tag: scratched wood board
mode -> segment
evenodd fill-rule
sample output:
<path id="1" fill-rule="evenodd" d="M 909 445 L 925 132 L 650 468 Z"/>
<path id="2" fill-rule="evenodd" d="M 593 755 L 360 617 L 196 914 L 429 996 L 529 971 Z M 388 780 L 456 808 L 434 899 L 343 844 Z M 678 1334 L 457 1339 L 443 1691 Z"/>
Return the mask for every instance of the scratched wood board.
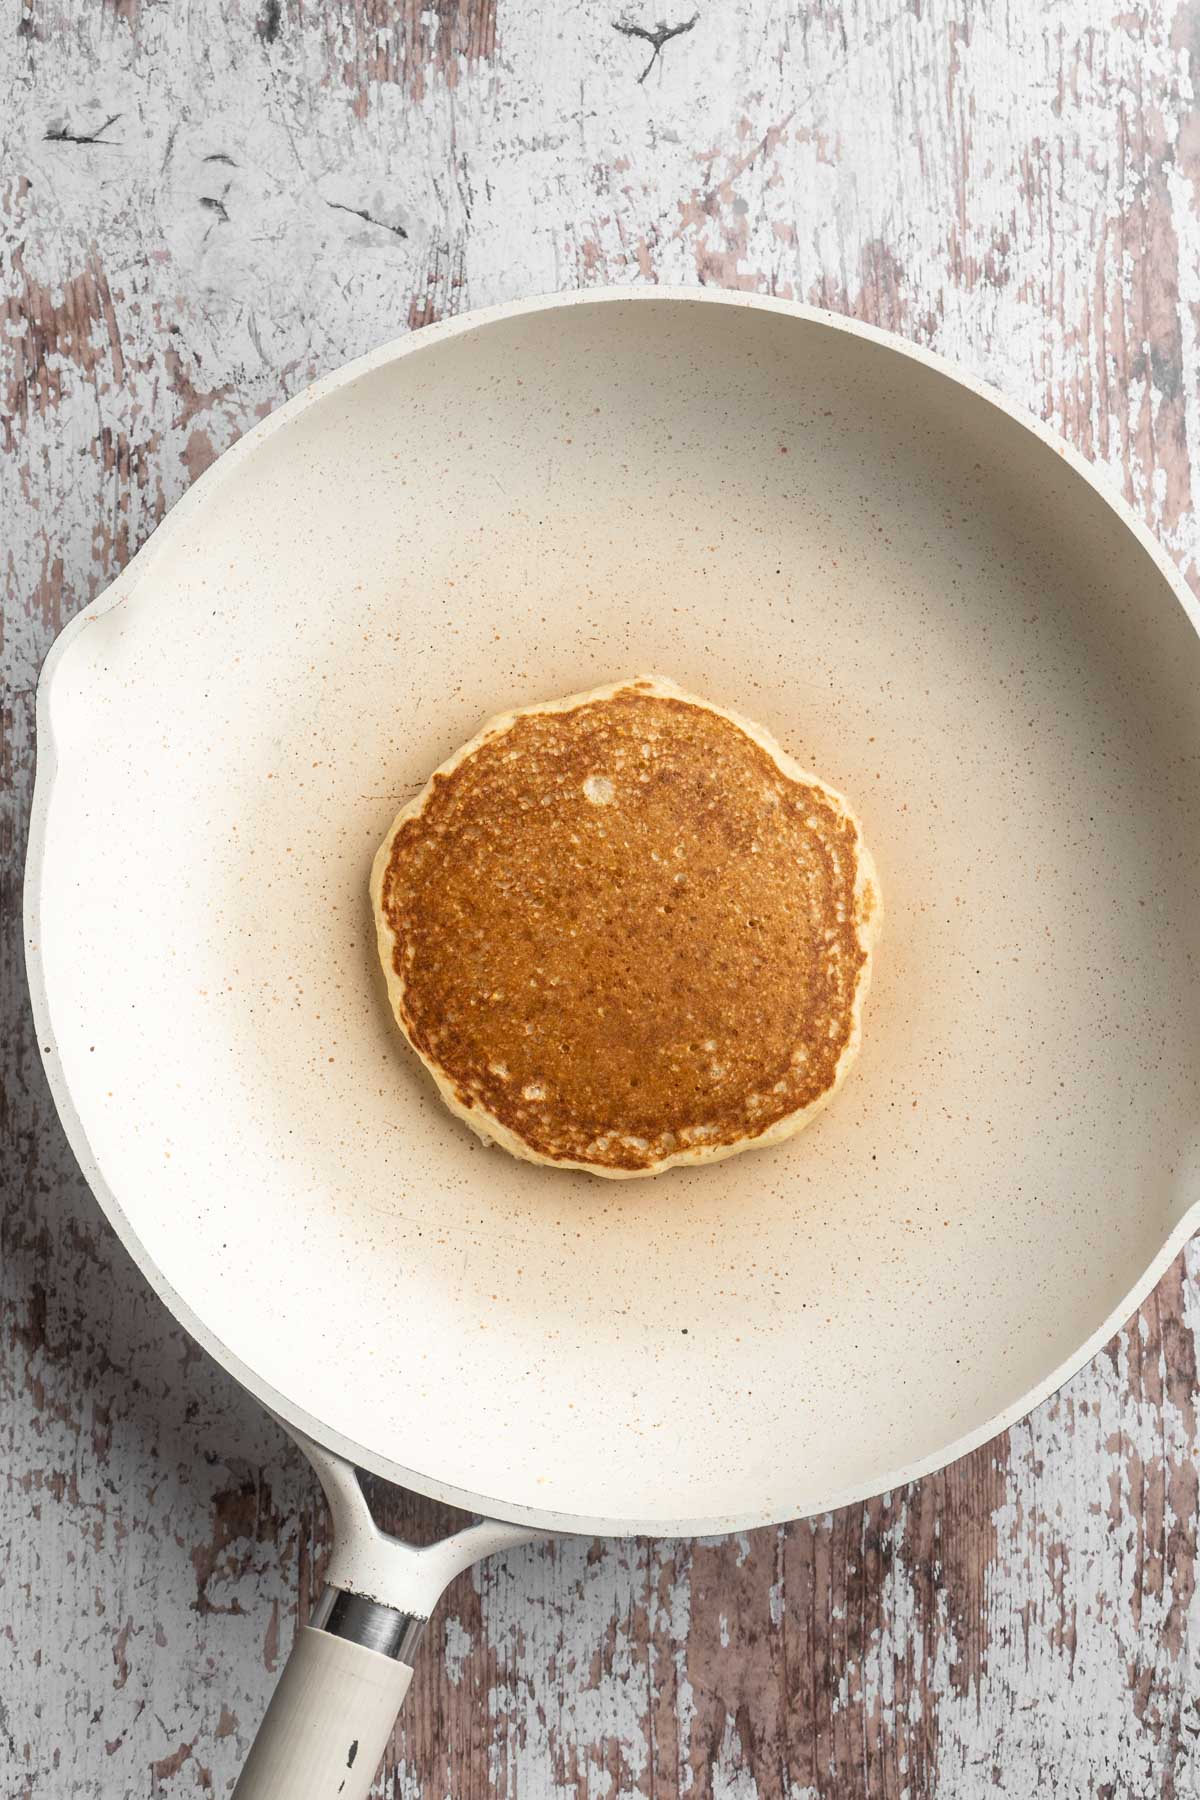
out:
<path id="1" fill-rule="evenodd" d="M 227 1794 L 295 1630 L 317 1593 L 329 1536 L 314 1478 L 258 1408 L 175 1328 L 101 1220 L 56 1126 L 25 1011 L 17 904 L 33 752 L 34 673 L 59 626 L 109 582 L 192 479 L 257 419 L 320 373 L 394 335 L 475 305 L 600 283 L 713 283 L 801 299 L 883 325 L 949 356 L 1051 422 L 1116 480 L 1193 581 L 1200 545 L 1190 497 L 1200 442 L 1200 5 L 1154 0 L 683 0 L 556 0 L 347 0 L 0 2 L 0 217 L 4 632 L 4 1089 L 2 1623 L 9 1656 L 0 1690 L 0 1790 L 19 1797 Z M 1022 1425 L 940 1475 L 835 1515 L 721 1542 L 547 1544 L 462 1577 L 439 1610 L 376 1794 L 400 1797 L 710 1795 L 726 1800 L 1005 1795 L 1181 1797 L 1200 1794 L 1200 1608 L 1195 1589 L 1200 1258 L 1193 1247 L 1095 1363 Z M 433 1532 L 438 1509 L 377 1489 L 379 1513 L 396 1529 Z"/>

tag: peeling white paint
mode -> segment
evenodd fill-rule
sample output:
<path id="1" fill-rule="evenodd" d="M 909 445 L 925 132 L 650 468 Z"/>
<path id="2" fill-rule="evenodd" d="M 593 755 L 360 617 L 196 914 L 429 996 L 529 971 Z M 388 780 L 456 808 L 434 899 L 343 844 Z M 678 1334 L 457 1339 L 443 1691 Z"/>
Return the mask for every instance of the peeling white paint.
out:
<path id="1" fill-rule="evenodd" d="M 5 464 L 6 667 L 14 696 L 15 789 L 2 798 L 19 840 L 29 780 L 32 676 L 57 626 L 107 582 L 209 459 L 309 378 L 429 317 L 537 291 L 612 281 L 723 281 L 851 310 L 954 357 L 1051 421 L 1112 472 L 1190 574 L 1200 551 L 1190 477 L 1200 453 L 1200 131 L 1190 56 L 1200 45 L 1196 6 L 912 0 L 907 6 L 752 0 L 702 9 L 638 85 L 648 46 L 613 29 L 619 9 L 515 0 L 499 9 L 494 55 L 436 50 L 480 5 L 411 11 L 421 66 L 395 74 L 398 33 L 375 9 L 284 9 L 274 38 L 259 5 L 65 7 L 44 0 L 0 63 L 4 290 L 22 296 L 0 335 L 17 441 Z M 1175 1314 L 1150 1301 L 1136 1327 L 994 1452 L 869 1508 L 722 1544 L 537 1547 L 480 1572 L 428 1642 L 421 1688 L 376 1792 L 401 1800 L 469 1787 L 426 1734 L 478 1703 L 492 1791 L 526 1800 L 671 1791 L 777 1800 L 1055 1795 L 1055 1800 L 1200 1795 L 1200 1624 L 1194 1587 L 1196 1419 L 1176 1373 L 1200 1338 L 1200 1251 L 1191 1246 Z M 259 1411 L 173 1327 L 97 1218 L 49 1112 L 12 954 L 4 959 L 6 1080 L 20 1149 L 0 1276 L 7 1300 L 1 1562 L 12 1657 L 4 1793 L 44 1800 L 228 1791 L 296 1622 L 316 1591 L 326 1529 L 311 1478 Z M 628 16 L 652 27 L 660 9 L 638 3 Z"/>
<path id="2" fill-rule="evenodd" d="M 444 1646 L 443 1654 L 447 1677 L 456 1688 L 461 1683 L 464 1664 L 474 1650 L 474 1640 L 456 1617 L 448 1616 L 445 1623 Z"/>

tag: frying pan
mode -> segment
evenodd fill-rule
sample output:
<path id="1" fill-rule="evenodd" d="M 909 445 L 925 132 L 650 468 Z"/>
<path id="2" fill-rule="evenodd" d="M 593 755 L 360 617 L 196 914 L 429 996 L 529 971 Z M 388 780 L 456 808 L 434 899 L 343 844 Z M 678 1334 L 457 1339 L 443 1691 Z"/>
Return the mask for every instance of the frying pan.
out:
<path id="1" fill-rule="evenodd" d="M 1062 441 L 938 359 L 849 321 L 743 294 L 618 290 L 505 306 L 425 330 L 324 379 L 253 431 L 203 476 L 114 585 L 67 628 L 50 654 L 39 691 L 39 765 L 27 900 L 30 982 L 51 1085 L 74 1149 L 109 1219 L 177 1318 L 302 1440 L 325 1483 L 337 1530 L 328 1590 L 294 1652 L 237 1791 L 243 1798 L 365 1795 L 409 1678 L 413 1646 L 445 1580 L 470 1559 L 537 1532 L 716 1533 L 823 1511 L 913 1479 L 999 1432 L 1079 1367 L 1147 1293 L 1197 1220 L 1200 651 L 1195 604 L 1143 527 Z M 486 1150 L 443 1107 L 389 1021 L 366 895 L 371 856 L 398 807 L 488 713 L 650 669 L 758 720 L 855 803 L 880 867 L 888 915 L 858 1068 L 831 1109 L 793 1144 L 621 1189 Z M 419 1553 L 378 1534 L 361 1499 L 356 1464 L 492 1520 Z"/>

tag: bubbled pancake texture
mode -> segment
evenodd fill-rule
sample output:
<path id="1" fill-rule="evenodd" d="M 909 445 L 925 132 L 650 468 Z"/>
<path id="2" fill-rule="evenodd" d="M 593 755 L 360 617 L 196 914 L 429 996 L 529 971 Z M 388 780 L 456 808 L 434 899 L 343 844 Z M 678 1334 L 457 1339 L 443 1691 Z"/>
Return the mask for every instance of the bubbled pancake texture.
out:
<path id="1" fill-rule="evenodd" d="M 539 1156 L 621 1170 L 640 1170 L 688 1148 L 714 1150 L 755 1138 L 786 1115 L 811 1106 L 831 1087 L 853 1029 L 854 996 L 865 959 L 855 914 L 858 830 L 827 792 L 785 776 L 770 754 L 723 714 L 634 685 L 573 709 L 522 714 L 433 781 L 422 809 L 396 831 L 380 889 L 380 909 L 393 937 L 399 1020 L 415 1047 L 449 1080 L 462 1106 L 490 1114 Z"/>

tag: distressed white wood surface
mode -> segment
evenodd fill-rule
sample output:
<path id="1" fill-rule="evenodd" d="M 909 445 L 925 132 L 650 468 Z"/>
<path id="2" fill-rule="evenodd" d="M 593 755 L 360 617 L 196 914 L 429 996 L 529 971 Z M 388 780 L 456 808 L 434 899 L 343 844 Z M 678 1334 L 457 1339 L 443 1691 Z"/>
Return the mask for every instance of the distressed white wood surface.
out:
<path id="1" fill-rule="evenodd" d="M 403 330 L 475 304 L 606 280 L 711 282 L 791 295 L 875 321 L 954 357 L 1045 417 L 1110 470 L 1193 579 L 1200 543 L 1190 501 L 1200 438 L 1200 4 L 1153 0 L 683 0 L 605 0 L 92 1 L 0 0 L 0 354 L 5 610 L 4 1306 L 0 1573 L 9 1664 L 1 1683 L 0 1792 L 43 1799 L 227 1793 L 286 1647 L 318 1584 L 326 1525 L 312 1477 L 258 1410 L 176 1330 L 103 1225 L 61 1142 L 25 1020 L 15 899 L 32 765 L 32 681 L 64 619 L 103 587 L 198 472 L 254 420 L 317 374 Z M 1027 1423 L 946 1473 L 832 1517 L 725 1543 L 551 1546 L 514 1556 L 458 1583 L 439 1616 L 379 1796 L 713 1795 L 722 1800 L 1004 1795 L 1180 1797 L 1200 1795 L 1200 1604 L 1195 1595 L 1200 1259 L 1194 1246 L 1110 1350 Z M 430 1530 L 434 1508 L 381 1495 L 390 1521 Z"/>

